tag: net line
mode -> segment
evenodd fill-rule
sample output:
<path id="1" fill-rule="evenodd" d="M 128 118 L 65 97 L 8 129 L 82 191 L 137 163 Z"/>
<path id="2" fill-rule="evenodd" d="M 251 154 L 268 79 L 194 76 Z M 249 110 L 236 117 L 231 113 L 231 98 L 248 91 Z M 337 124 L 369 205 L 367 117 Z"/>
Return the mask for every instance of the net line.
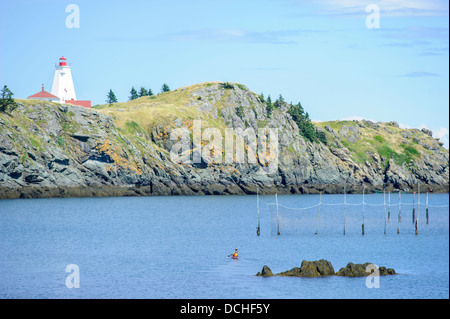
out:
<path id="1" fill-rule="evenodd" d="M 391 207 L 395 207 L 400 205 L 403 206 L 426 206 L 436 208 L 442 208 L 449 207 L 449 205 L 433 205 L 422 203 L 416 203 L 414 204 L 410 203 L 406 203 L 400 202 L 402 203 L 388 204 L 376 204 L 366 203 L 360 202 L 362 203 L 333 203 L 335 204 L 327 203 L 322 203 L 307 207 L 291 207 L 285 206 L 281 204 L 278 204 L 278 206 L 286 209 L 295 210 L 306 210 L 318 207 L 319 205 L 326 206 L 361 206 L 363 205 L 375 207 L 384 207 L 382 206 Z M 269 206 L 273 205 L 277 205 L 276 203 L 270 202 L 265 202 L 265 204 Z"/>
<path id="2" fill-rule="evenodd" d="M 344 196 L 344 202 L 334 203 L 324 203 L 321 196 L 318 203 L 302 207 L 294 207 L 279 203 L 279 201 L 273 202 L 263 201 L 270 212 L 271 218 L 271 234 L 286 234 L 311 234 L 315 228 L 315 234 L 324 232 L 345 233 L 361 233 L 361 222 L 364 226 L 364 206 L 366 209 L 366 230 L 369 229 L 369 233 L 375 229 L 384 229 L 384 233 L 390 233 L 411 232 L 411 227 L 405 226 L 409 224 L 407 222 L 400 230 L 400 223 L 396 223 L 400 218 L 400 211 L 412 209 L 416 210 L 416 219 L 413 211 L 413 220 L 419 220 L 419 209 L 427 208 L 426 220 L 428 225 L 428 208 L 448 208 L 449 204 L 443 205 L 433 205 L 428 203 L 428 197 L 426 202 L 414 201 L 401 201 L 392 203 L 390 197 L 388 201 L 385 193 L 386 198 L 381 197 L 382 203 L 368 203 L 365 199 L 358 203 L 348 203 Z M 399 209 L 398 216 L 394 210 Z M 359 207 L 358 211 L 353 209 Z M 346 206 L 350 210 L 345 210 Z M 394 223 L 389 220 L 395 220 Z"/>

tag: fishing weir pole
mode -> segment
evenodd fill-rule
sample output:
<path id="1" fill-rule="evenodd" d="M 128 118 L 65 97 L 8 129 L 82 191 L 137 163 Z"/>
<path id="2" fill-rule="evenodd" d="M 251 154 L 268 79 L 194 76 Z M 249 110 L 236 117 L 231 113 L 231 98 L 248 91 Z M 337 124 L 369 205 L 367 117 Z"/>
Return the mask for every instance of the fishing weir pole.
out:
<path id="1" fill-rule="evenodd" d="M 319 222 L 320 214 L 321 204 L 322 192 L 320 192 L 318 211 L 318 213 L 317 222 L 315 235 L 319 234 L 318 233 Z"/>
<path id="2" fill-rule="evenodd" d="M 346 187 L 344 184 L 344 224 L 343 235 L 347 234 L 346 233 Z"/>
<path id="3" fill-rule="evenodd" d="M 388 197 L 388 219 L 387 221 L 389 224 L 390 220 L 390 216 L 391 200 L 391 193 L 389 190 Z"/>
<path id="4" fill-rule="evenodd" d="M 398 219 L 398 223 L 397 234 L 400 234 L 400 230 L 401 218 L 401 190 L 399 190 L 399 202 L 398 206 L 399 204 Z"/>
<path id="5" fill-rule="evenodd" d="M 385 190 L 383 190 L 383 194 L 384 206 L 384 235 L 386 235 L 386 194 Z"/>
<path id="6" fill-rule="evenodd" d="M 277 219 L 277 233 L 278 237 L 280 235 L 279 214 L 279 210 L 278 201 L 277 194 L 275 194 L 276 201 L 276 205 Z"/>
<path id="7" fill-rule="evenodd" d="M 258 219 L 257 232 L 257 236 L 260 236 L 260 217 L 259 200 L 259 188 L 257 188 L 257 207 Z"/>
<path id="8" fill-rule="evenodd" d="M 362 234 L 364 237 L 365 231 L 364 219 L 365 207 L 365 185 L 363 188 L 363 201 L 362 206 L 363 204 L 362 211 L 362 219 L 363 217 L 362 226 Z"/>
<path id="9" fill-rule="evenodd" d="M 420 186 L 418 183 L 418 210 L 417 217 L 415 221 L 415 234 L 418 235 L 419 229 L 419 223 L 420 207 Z"/>

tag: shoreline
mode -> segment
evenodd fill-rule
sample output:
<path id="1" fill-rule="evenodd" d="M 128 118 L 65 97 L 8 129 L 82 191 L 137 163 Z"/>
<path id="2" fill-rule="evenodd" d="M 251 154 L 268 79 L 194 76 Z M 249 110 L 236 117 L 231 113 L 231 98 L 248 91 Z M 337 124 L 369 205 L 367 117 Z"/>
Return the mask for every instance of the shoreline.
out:
<path id="1" fill-rule="evenodd" d="M 38 187 L 29 186 L 18 188 L 12 188 L 0 187 L 0 199 L 22 199 L 45 198 L 72 198 L 95 197 L 132 197 L 155 196 L 198 196 L 219 195 L 223 196 L 238 195 L 256 195 L 258 190 L 260 195 L 274 195 L 317 194 L 321 192 L 324 194 L 344 194 L 344 185 L 291 185 L 269 186 L 253 185 L 249 186 L 245 185 L 240 186 L 236 185 L 225 186 L 221 184 L 215 185 L 178 185 L 170 186 L 159 184 L 157 185 L 133 185 L 121 186 L 117 185 L 85 186 Z M 384 192 L 382 191 L 396 193 L 400 190 L 404 193 L 410 193 L 417 192 L 417 185 L 414 190 L 407 185 L 396 187 L 389 185 L 346 185 L 346 194 L 362 194 L 363 188 L 367 194 Z M 435 193 L 449 193 L 449 185 L 420 185 L 422 193 L 430 192 Z"/>

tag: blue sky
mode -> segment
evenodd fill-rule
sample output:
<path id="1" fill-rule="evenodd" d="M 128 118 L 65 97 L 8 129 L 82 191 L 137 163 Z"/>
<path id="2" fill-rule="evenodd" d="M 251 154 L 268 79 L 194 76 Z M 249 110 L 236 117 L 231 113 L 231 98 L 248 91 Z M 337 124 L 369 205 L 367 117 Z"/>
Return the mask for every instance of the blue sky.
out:
<path id="1" fill-rule="evenodd" d="M 120 101 L 126 101 L 132 86 L 149 88 L 158 93 L 163 83 L 175 88 L 208 81 L 228 81 L 246 84 L 252 91 L 276 97 L 281 93 L 289 103 L 301 101 L 313 120 L 327 120 L 363 118 L 379 121 L 396 121 L 406 127 L 429 128 L 448 145 L 449 111 L 449 37 L 448 33 L 449 13 L 448 1 L 434 0 L 237 0 L 217 1 L 213 0 L 119 1 L 72 0 L 10 1 L 0 0 L 0 86 L 6 84 L 15 94 L 15 98 L 24 98 L 39 91 L 43 82 L 50 92 L 55 64 L 60 56 L 65 55 L 71 64 L 78 99 L 92 99 L 93 104 L 103 104 L 108 90 L 112 88 Z M 80 28 L 66 28 L 66 7 L 73 3 L 80 9 Z M 367 28 L 366 19 L 369 14 L 365 9 L 370 4 L 376 4 L 380 9 L 380 28 Z"/>

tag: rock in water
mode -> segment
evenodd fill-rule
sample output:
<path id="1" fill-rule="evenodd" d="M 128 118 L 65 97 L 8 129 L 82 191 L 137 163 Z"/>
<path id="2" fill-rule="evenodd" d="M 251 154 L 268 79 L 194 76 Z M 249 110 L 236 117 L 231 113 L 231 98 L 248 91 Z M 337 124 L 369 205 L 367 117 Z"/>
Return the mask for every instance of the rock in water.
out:
<path id="1" fill-rule="evenodd" d="M 256 276 L 268 277 L 273 276 L 273 274 L 270 268 L 266 265 L 264 265 L 261 272 L 258 272 Z"/>
<path id="2" fill-rule="evenodd" d="M 358 264 L 354 264 L 351 262 L 349 263 L 348 263 L 346 267 L 340 269 L 336 274 L 337 276 L 354 277 L 362 277 L 370 275 L 373 271 L 373 269 L 370 273 L 366 271 L 367 267 L 368 266 L 372 264 L 370 263 Z M 387 269 L 387 268 L 382 266 L 378 268 L 379 272 L 379 275 L 383 276 L 388 275 L 394 275 L 396 274 L 395 270 L 391 268 Z"/>
<path id="3" fill-rule="evenodd" d="M 296 267 L 288 271 L 277 274 L 283 276 L 306 277 L 311 277 L 330 276 L 335 274 L 334 269 L 331 263 L 332 262 L 322 259 L 318 261 L 307 261 L 303 260 L 300 268 Z"/>

